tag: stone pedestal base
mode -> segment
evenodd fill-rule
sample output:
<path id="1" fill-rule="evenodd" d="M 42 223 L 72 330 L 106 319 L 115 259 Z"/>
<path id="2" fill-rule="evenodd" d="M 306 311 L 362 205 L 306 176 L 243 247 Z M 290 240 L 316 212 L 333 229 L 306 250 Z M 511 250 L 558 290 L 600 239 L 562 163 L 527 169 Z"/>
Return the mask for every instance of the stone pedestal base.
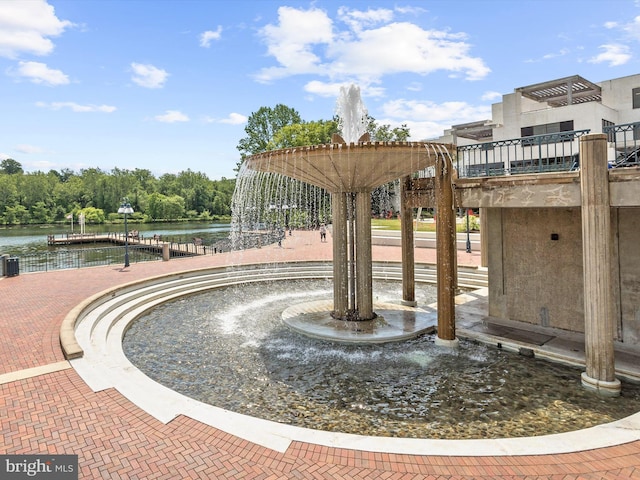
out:
<path id="1" fill-rule="evenodd" d="M 436 346 L 443 346 L 453 348 L 457 348 L 459 345 L 459 339 L 457 338 L 452 339 L 454 340 L 449 340 L 441 339 L 440 337 L 436 336 L 434 342 Z"/>
<path id="2" fill-rule="evenodd" d="M 620 395 L 621 389 L 621 384 L 619 380 L 610 381 L 603 381 L 592 378 L 587 375 L 585 371 L 581 375 L 581 383 L 584 388 L 590 390 L 597 392 L 599 395 L 609 397 L 615 397 Z"/>
<path id="3" fill-rule="evenodd" d="M 378 316 L 374 320 L 354 321 L 347 321 L 336 319 L 331 316 L 331 300 L 318 300 L 290 306 L 282 312 L 282 319 L 289 328 L 309 337 L 337 342 L 368 344 L 401 341 L 416 337 L 425 333 L 434 333 L 436 324 L 436 312 L 379 302 L 374 305 Z"/>
<path id="4" fill-rule="evenodd" d="M 418 304 L 417 301 L 413 300 L 414 301 L 406 300 L 401 300 L 401 305 L 411 307 L 417 307 Z"/>

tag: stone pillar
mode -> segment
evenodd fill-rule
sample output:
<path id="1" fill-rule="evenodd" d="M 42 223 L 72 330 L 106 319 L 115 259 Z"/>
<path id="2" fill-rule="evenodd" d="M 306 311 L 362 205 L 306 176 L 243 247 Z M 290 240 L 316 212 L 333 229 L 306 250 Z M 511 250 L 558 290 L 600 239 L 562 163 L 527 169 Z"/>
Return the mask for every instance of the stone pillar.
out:
<path id="1" fill-rule="evenodd" d="M 487 241 L 488 237 L 487 233 L 488 225 L 486 213 L 486 208 L 479 208 L 480 228 L 480 249 L 481 251 L 480 266 L 484 267 L 488 267 L 488 256 Z"/>
<path id="2" fill-rule="evenodd" d="M 333 251 L 333 267 L 334 299 L 334 306 L 333 317 L 341 319 L 345 319 L 347 314 L 349 297 L 348 286 L 348 262 L 347 239 L 347 204 L 345 192 L 340 192 L 332 195 Z"/>
<path id="3" fill-rule="evenodd" d="M 369 320 L 375 317 L 373 309 L 372 274 L 372 252 L 371 229 L 371 194 L 368 190 L 356 194 L 356 273 L 356 297 L 358 316 L 358 320 Z"/>
<path id="4" fill-rule="evenodd" d="M 459 343 L 455 335 L 455 309 L 456 275 L 455 271 L 457 250 L 456 245 L 454 198 L 452 180 L 452 163 L 448 155 L 440 154 L 436 156 L 435 169 L 435 180 L 437 215 L 436 224 L 437 270 L 437 331 L 436 344 L 454 347 Z"/>
<path id="5" fill-rule="evenodd" d="M 408 175 L 401 179 L 400 183 L 401 187 L 400 216 L 401 214 L 401 238 L 402 260 L 402 283 L 403 293 L 402 304 L 415 307 L 417 303 L 415 299 L 415 263 L 414 240 L 412 208 L 408 204 L 408 194 L 410 187 L 411 177 Z"/>
<path id="6" fill-rule="evenodd" d="M 621 389 L 620 381 L 615 378 L 614 349 L 614 323 L 612 303 L 610 204 L 607 157 L 607 136 L 603 134 L 589 134 L 580 138 L 580 173 L 582 224 L 585 334 L 585 348 L 586 372 L 582 372 L 582 386 L 606 396 L 618 396 Z"/>
<path id="7" fill-rule="evenodd" d="M 169 261 L 170 257 L 170 252 L 169 243 L 166 243 L 166 242 L 162 244 L 162 260 L 165 261 Z"/>

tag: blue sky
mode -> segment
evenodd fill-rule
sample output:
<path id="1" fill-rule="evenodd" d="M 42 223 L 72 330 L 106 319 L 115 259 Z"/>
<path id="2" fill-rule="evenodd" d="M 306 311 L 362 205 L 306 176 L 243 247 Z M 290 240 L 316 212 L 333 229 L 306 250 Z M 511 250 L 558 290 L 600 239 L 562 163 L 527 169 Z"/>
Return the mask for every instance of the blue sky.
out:
<path id="1" fill-rule="evenodd" d="M 640 73 L 640 0 L 465 0 L 287 1 L 253 0 L 0 0 L 0 159 L 12 158 L 20 162 L 26 171 L 98 167 L 109 172 L 113 167 L 150 169 L 157 176 L 189 169 L 206 173 L 211 179 L 232 178 L 239 156 L 236 146 L 243 136 L 247 117 L 263 106 L 272 107 L 280 103 L 296 109 L 306 121 L 332 118 L 340 85 L 359 84 L 369 113 L 380 123 L 409 126 L 414 140 L 435 138 L 451 125 L 490 118 L 491 104 L 518 87 L 577 74 L 595 82 Z"/>

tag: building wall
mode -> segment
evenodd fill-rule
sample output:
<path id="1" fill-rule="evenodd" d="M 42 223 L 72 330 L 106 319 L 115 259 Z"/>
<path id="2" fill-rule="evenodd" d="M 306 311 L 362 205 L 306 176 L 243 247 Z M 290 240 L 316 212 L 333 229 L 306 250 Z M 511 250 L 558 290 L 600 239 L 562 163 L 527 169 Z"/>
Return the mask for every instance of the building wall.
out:
<path id="1" fill-rule="evenodd" d="M 580 207 L 566 208 L 485 208 L 488 229 L 489 315 L 528 323 L 584 333 L 583 263 L 581 220 Z M 638 252 L 638 239 L 640 235 L 640 208 L 612 208 L 612 312 L 616 326 L 615 339 L 634 346 L 640 345 L 640 256 Z M 551 234 L 558 234 L 558 240 L 551 240 Z"/>
<path id="2" fill-rule="evenodd" d="M 619 260 L 618 264 L 621 299 L 619 308 L 621 316 L 620 328 L 622 337 L 627 344 L 640 345 L 640 214 L 640 208 L 620 208 L 615 210 L 617 214 L 616 223 L 618 227 L 617 249 L 619 253 Z"/>
<path id="3" fill-rule="evenodd" d="M 597 83 L 602 87 L 602 103 L 617 111 L 619 116 L 615 123 L 624 124 L 640 121 L 640 109 L 632 109 L 632 90 L 635 88 L 640 88 L 640 74 L 610 80 Z"/>
<path id="4" fill-rule="evenodd" d="M 490 296 L 489 314 L 497 317 L 580 332 L 584 332 L 583 307 L 582 242 L 581 237 L 581 213 L 579 208 L 487 208 L 489 226 L 488 261 Z M 551 234 L 558 234 L 558 240 L 551 240 Z"/>

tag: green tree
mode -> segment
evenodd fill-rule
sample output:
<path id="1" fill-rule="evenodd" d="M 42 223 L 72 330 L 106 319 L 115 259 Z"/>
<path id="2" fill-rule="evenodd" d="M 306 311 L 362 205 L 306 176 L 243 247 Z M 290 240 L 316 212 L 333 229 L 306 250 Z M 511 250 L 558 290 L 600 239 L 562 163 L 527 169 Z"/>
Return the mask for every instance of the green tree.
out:
<path id="1" fill-rule="evenodd" d="M 176 220 L 184 217 L 185 213 L 185 204 L 184 200 L 181 196 L 177 195 L 173 195 L 166 198 L 165 207 L 165 219 L 170 220 Z"/>
<path id="2" fill-rule="evenodd" d="M 371 136 L 373 141 L 379 141 L 390 142 L 388 141 L 402 142 L 407 141 L 410 136 L 410 130 L 406 124 L 402 124 L 402 126 L 393 128 L 388 124 L 382 125 L 376 125 L 373 132 L 371 132 Z"/>
<path id="3" fill-rule="evenodd" d="M 271 150 L 291 147 L 313 145 L 327 144 L 331 142 L 332 134 L 337 133 L 338 129 L 337 121 L 333 120 L 328 121 L 320 120 L 319 121 L 305 122 L 290 125 L 286 125 L 276 132 L 267 145 L 267 150 Z"/>
<path id="4" fill-rule="evenodd" d="M 53 194 L 56 185 L 59 181 L 55 176 L 51 176 L 39 171 L 21 175 L 16 177 L 18 184 L 18 195 L 19 203 L 31 211 L 32 207 L 40 202 L 44 204 L 49 208 L 54 205 L 54 199 Z"/>
<path id="5" fill-rule="evenodd" d="M 10 206 L 5 207 L 5 211 L 4 215 L 5 219 L 5 223 L 14 225 L 17 224 L 27 224 L 30 218 L 28 210 L 22 205 L 18 205 Z"/>
<path id="6" fill-rule="evenodd" d="M 12 206 L 17 200 L 17 188 L 15 176 L 6 174 L 0 174 L 0 213 L 4 212 L 7 206 Z"/>
<path id="7" fill-rule="evenodd" d="M 265 151 L 276 133 L 285 126 L 302 123 L 302 119 L 296 110 L 283 104 L 279 104 L 272 108 L 268 107 L 262 107 L 256 112 L 254 112 L 249 116 L 245 130 L 248 135 L 240 140 L 237 147 L 241 155 L 241 162 L 248 156 Z"/>
<path id="8" fill-rule="evenodd" d="M 74 175 L 64 182 L 56 184 L 53 191 L 53 200 L 55 205 L 60 208 L 56 212 L 55 220 L 61 220 L 60 213 L 69 212 L 82 207 L 80 206 L 85 205 L 86 198 L 85 195 L 85 187 L 82 178 Z"/>
<path id="9" fill-rule="evenodd" d="M 17 161 L 8 157 L 0 162 L 0 173 L 9 174 L 7 175 L 21 174 L 23 173 L 23 169 L 21 164 Z"/>
<path id="10" fill-rule="evenodd" d="M 100 224 L 104 223 L 105 219 L 105 215 L 104 210 L 93 207 L 87 207 L 80 210 L 79 213 L 84 215 L 86 223 L 95 224 Z"/>
<path id="11" fill-rule="evenodd" d="M 45 202 L 39 201 L 31 207 L 31 221 L 34 223 L 42 224 L 51 222 L 54 216 L 53 212 L 48 207 Z"/>

